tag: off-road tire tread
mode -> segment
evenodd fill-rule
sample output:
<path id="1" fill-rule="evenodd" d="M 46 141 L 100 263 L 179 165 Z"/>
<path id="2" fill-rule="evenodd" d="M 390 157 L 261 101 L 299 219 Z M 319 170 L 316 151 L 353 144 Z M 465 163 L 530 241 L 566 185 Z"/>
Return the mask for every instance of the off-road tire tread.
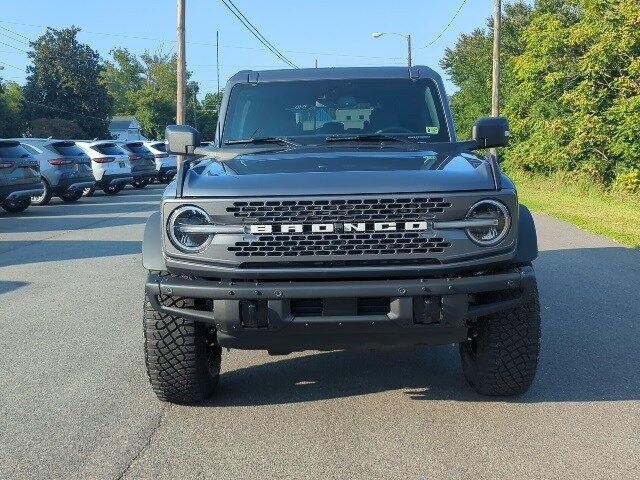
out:
<path id="1" fill-rule="evenodd" d="M 492 396 L 510 396 L 522 394 L 529 389 L 536 373 L 540 349 L 541 329 L 541 322 L 537 287 L 534 286 L 528 293 L 523 293 L 528 296 L 520 306 L 478 319 L 477 330 L 479 346 L 477 355 L 472 355 L 469 351 L 467 342 L 460 343 L 460 352 L 465 376 L 470 385 L 480 394 Z M 513 291 L 496 292 L 496 301 L 513 299 Z"/>
<path id="2" fill-rule="evenodd" d="M 206 366 L 208 361 L 206 349 L 207 333 L 206 325 L 179 317 L 162 314 L 154 309 L 145 295 L 143 328 L 145 341 L 145 361 L 147 373 L 153 389 L 159 400 L 176 403 L 191 403 L 204 401 L 212 395 L 218 382 L 221 359 L 221 347 L 216 348 L 213 368 L 218 373 L 213 377 Z M 193 307 L 193 300 L 173 297 L 160 296 L 160 300 L 163 305 L 181 308 Z"/>

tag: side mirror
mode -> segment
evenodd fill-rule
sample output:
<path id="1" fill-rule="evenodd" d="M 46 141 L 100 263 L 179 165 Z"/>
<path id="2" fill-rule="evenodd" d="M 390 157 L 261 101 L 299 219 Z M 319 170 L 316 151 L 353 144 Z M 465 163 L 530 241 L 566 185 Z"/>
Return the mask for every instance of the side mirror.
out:
<path id="1" fill-rule="evenodd" d="M 509 143 L 509 125 L 507 117 L 480 117 L 474 124 L 472 128 L 472 138 L 477 144 L 477 148 L 489 148 L 505 146 Z"/>
<path id="2" fill-rule="evenodd" d="M 168 125 L 165 130 L 165 137 L 167 144 L 167 149 L 168 153 L 179 155 L 191 155 L 196 147 L 200 146 L 200 135 L 198 131 L 192 127 L 187 125 Z"/>

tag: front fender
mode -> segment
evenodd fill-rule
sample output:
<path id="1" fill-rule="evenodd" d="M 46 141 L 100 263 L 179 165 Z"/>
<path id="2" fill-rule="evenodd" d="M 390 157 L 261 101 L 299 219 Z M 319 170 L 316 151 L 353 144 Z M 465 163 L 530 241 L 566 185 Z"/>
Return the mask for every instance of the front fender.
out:
<path id="1" fill-rule="evenodd" d="M 531 262 L 537 258 L 538 254 L 537 235 L 534 220 L 528 208 L 520 203 L 519 208 L 518 235 L 516 253 L 513 262 L 517 264 L 525 264 Z"/>
<path id="2" fill-rule="evenodd" d="M 142 251 L 142 262 L 145 269 L 152 271 L 167 271 L 163 255 L 162 244 L 162 230 L 159 212 L 154 212 L 149 218 L 146 223 L 143 240 Z"/>

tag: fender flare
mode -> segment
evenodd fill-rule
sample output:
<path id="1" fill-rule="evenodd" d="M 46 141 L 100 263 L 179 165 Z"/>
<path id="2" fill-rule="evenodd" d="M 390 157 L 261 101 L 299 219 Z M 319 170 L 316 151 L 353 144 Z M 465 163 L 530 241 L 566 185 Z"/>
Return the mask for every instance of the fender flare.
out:
<path id="1" fill-rule="evenodd" d="M 167 270 L 163 255 L 162 244 L 162 232 L 159 212 L 155 212 L 147 220 L 144 233 L 142 248 L 142 262 L 145 269 L 152 271 L 165 271 Z"/>
<path id="2" fill-rule="evenodd" d="M 516 251 L 513 263 L 520 264 L 528 263 L 534 260 L 538 257 L 538 252 L 537 235 L 534 221 L 531 213 L 527 207 L 519 203 L 518 228 L 518 235 Z"/>

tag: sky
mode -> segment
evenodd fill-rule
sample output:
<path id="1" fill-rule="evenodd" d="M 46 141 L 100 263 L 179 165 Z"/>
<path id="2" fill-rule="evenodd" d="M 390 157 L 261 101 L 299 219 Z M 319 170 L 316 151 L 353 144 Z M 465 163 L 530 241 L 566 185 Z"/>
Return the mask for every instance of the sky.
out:
<path id="1" fill-rule="evenodd" d="M 232 0 L 235 4 L 259 31 L 291 61 L 300 67 L 314 67 L 316 59 L 320 67 L 342 66 L 406 65 L 406 40 L 402 36 L 388 34 L 374 40 L 371 34 L 375 32 L 411 34 L 413 46 L 413 63 L 427 65 L 442 73 L 438 65 L 446 48 L 454 45 L 459 34 L 484 26 L 492 11 L 493 0 L 411 0 L 403 1 L 383 0 L 353 1 L 341 0 L 304 1 L 274 0 Z M 176 0 L 84 0 L 32 0 L 26 1 L 0 0 L 0 63 L 5 64 L 0 76 L 24 84 L 29 39 L 35 39 L 44 32 L 46 26 L 61 28 L 74 25 L 82 29 L 78 36 L 80 41 L 89 45 L 107 60 L 111 49 L 122 46 L 137 54 L 149 51 L 176 52 Z M 216 69 L 216 31 L 219 31 L 220 71 L 221 88 L 231 75 L 242 69 L 288 68 L 286 64 L 260 44 L 219 0 L 186 0 L 186 37 L 187 67 L 201 87 L 200 95 L 217 90 Z M 453 85 L 444 77 L 448 92 L 453 91 Z"/>

